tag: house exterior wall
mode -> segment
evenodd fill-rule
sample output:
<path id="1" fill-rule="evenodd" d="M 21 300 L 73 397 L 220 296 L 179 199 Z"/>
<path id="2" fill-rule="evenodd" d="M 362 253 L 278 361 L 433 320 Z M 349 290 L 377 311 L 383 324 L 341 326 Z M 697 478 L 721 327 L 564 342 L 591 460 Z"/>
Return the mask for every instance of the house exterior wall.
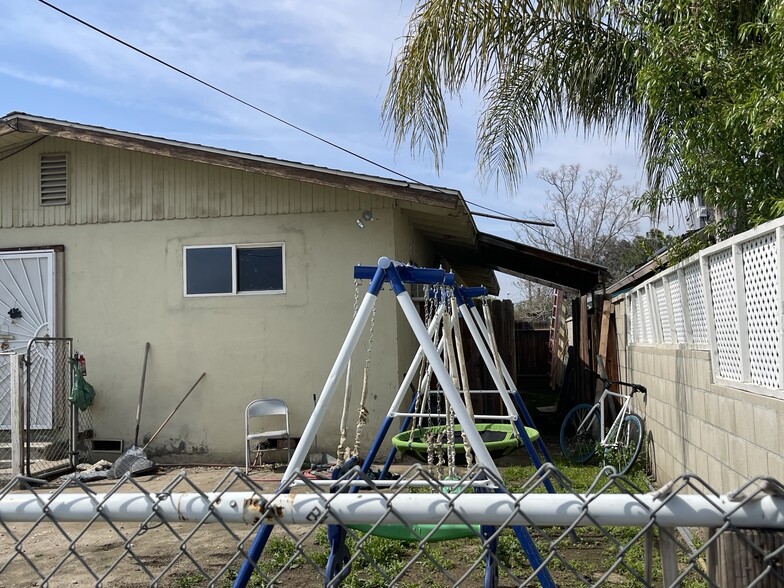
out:
<path id="1" fill-rule="evenodd" d="M 73 337 L 75 348 L 88 358 L 88 379 L 98 391 L 93 410 L 96 437 L 132 440 L 145 341 L 151 342 L 140 437 L 152 434 L 202 372 L 208 374 L 149 449 L 170 459 L 241 462 L 243 411 L 250 399 L 279 396 L 289 403 L 294 434 L 303 430 L 350 325 L 355 293 L 352 272 L 354 263 L 375 265 L 380 256 L 430 255 L 425 244 L 393 200 L 120 150 L 49 138 L 0 163 L 0 248 L 64 245 L 64 336 Z M 193 245 L 262 243 L 285 242 L 286 293 L 192 298 L 183 296 L 183 246 Z M 401 334 L 401 314 L 388 290 L 378 300 L 372 351 L 366 442 L 373 436 L 396 391 L 401 370 L 406 368 L 416 346 L 410 333 Z M 70 205 L 41 207 L 38 201 L 39 153 L 69 152 Z M 319 449 L 334 454 L 343 394 L 341 385 L 319 434 Z M 353 368 L 354 404 L 348 416 L 352 438 L 367 338 L 359 343 Z M 359 230 L 355 221 L 363 209 L 372 209 L 376 220 Z"/>
<path id="2" fill-rule="evenodd" d="M 434 256 L 432 250 L 418 232 L 414 228 L 408 216 L 398 209 L 396 213 L 395 258 L 402 262 L 411 262 L 420 266 L 430 267 Z M 396 314 L 398 337 L 398 362 L 403 373 L 407 370 L 419 346 L 408 322 L 401 310 L 397 308 Z M 383 401 L 389 406 L 391 399 Z M 387 293 L 391 299 L 391 293 Z"/>
<path id="3" fill-rule="evenodd" d="M 766 474 L 780 480 L 784 477 L 784 430 L 779 424 L 784 421 L 784 404 L 781 400 L 732 387 L 716 384 L 713 380 L 710 352 L 706 349 L 690 349 L 683 345 L 649 345 L 626 342 L 628 320 L 625 300 L 617 299 L 614 304 L 619 334 L 620 363 L 622 378 L 648 387 L 647 404 L 636 398 L 636 409 L 644 418 L 649 437 L 650 462 L 659 482 L 663 483 L 685 472 L 695 473 L 720 492 L 733 491 L 752 477 Z"/>
<path id="4" fill-rule="evenodd" d="M 105 223 L 150 220 L 164 220 L 324 212 L 390 208 L 395 206 L 391 199 L 226 168 L 57 138 L 49 137 L 0 162 L 0 224 L 1 228 Z M 47 153 L 68 153 L 70 206 L 39 206 L 39 157 Z"/>

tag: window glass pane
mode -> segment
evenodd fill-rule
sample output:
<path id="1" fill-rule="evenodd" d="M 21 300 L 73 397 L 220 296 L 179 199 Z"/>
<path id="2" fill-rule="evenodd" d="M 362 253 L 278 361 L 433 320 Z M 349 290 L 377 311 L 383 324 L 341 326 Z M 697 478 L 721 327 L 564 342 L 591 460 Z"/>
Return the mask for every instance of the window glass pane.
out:
<path id="1" fill-rule="evenodd" d="M 282 247 L 250 247 L 248 248 L 237 248 L 237 290 L 242 292 L 253 291 L 283 291 L 283 258 Z"/>
<path id="2" fill-rule="evenodd" d="M 207 248 L 198 248 L 186 249 L 186 294 L 201 294 L 232 293 L 232 247 L 209 247 Z"/>

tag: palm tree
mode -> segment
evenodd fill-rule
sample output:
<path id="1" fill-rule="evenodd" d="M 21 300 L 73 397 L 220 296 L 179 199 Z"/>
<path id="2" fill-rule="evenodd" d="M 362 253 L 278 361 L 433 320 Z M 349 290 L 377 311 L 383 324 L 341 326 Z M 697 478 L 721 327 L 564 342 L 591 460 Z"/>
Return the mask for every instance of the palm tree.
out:
<path id="1" fill-rule="evenodd" d="M 389 88 L 383 106 L 383 117 L 398 146 L 408 141 L 413 152 L 432 152 L 436 169 L 441 165 L 449 131 L 445 97 L 458 95 L 466 86 L 472 86 L 482 95 L 483 103 L 477 130 L 477 159 L 482 176 L 501 178 L 513 192 L 544 132 L 576 126 L 588 133 L 599 131 L 611 134 L 625 131 L 627 138 L 641 129 L 641 151 L 648 164 L 649 179 L 654 186 L 664 180 L 661 134 L 656 131 L 661 121 L 651 115 L 637 93 L 637 76 L 647 50 L 638 17 L 639 0 L 420 0 L 410 18 L 401 50 L 393 66 Z"/>

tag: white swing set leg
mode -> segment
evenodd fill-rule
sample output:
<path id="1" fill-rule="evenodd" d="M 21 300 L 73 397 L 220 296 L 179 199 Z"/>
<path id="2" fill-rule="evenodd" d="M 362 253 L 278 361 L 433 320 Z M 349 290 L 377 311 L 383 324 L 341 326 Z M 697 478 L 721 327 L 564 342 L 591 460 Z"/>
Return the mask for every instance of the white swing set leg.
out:
<path id="1" fill-rule="evenodd" d="M 396 299 L 420 345 L 421 350 L 439 381 L 445 396 L 453 408 L 457 421 L 474 452 L 478 463 L 500 478 L 500 474 L 483 442 L 474 422 L 464 405 L 438 350 L 431 340 L 431 335 L 423 323 L 395 268 L 390 260 L 383 258 L 379 261 L 379 268 L 389 273 L 388 280 L 397 282 L 401 287 L 392 284 L 396 292 Z M 350 359 L 377 300 L 371 283 L 371 289 L 365 295 L 323 388 L 310 419 L 305 428 L 283 476 L 283 482 L 289 480 L 299 471 L 321 425 L 341 379 L 345 374 Z M 399 390 L 393 405 L 399 405 L 404 394 Z"/>

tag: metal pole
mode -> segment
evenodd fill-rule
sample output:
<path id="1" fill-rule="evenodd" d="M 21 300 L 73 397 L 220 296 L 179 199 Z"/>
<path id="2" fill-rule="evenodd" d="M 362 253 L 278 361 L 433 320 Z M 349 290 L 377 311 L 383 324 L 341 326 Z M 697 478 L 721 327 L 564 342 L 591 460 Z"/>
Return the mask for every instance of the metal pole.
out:
<path id="1" fill-rule="evenodd" d="M 157 436 L 171 419 L 192 392 L 206 375 L 205 371 L 197 380 L 172 411 L 147 442 L 142 449 L 143 452 L 149 445 Z"/>
<path id="2" fill-rule="evenodd" d="M 388 415 L 391 416 L 398 416 L 395 414 L 399 408 L 406 393 L 409 389 L 424 357 L 424 352 L 421 345 L 416 353 L 392 403 Z M 428 328 L 428 335 L 432 338 L 445 311 L 443 303 L 438 308 Z M 439 341 L 439 353 L 443 344 Z"/>
<path id="3" fill-rule="evenodd" d="M 478 463 L 488 469 L 500 479 L 501 475 L 482 440 L 474 422 L 470 418 L 468 412 L 452 382 L 451 378 L 435 346 L 429 337 L 426 329 L 407 291 L 403 286 L 394 266 L 390 266 L 388 272 L 392 285 L 395 290 L 398 302 L 435 373 L 445 395 L 451 404 L 464 435 L 468 440 L 475 453 Z"/>
<path id="4" fill-rule="evenodd" d="M 459 307 L 461 313 L 474 341 L 499 393 L 509 415 L 513 415 L 518 416 L 518 412 L 509 395 L 509 389 L 504 380 L 498 367 L 489 352 L 488 347 L 480 332 L 479 322 L 472 313 L 468 306 L 464 300 Z"/>
<path id="5" fill-rule="evenodd" d="M 137 408 L 134 439 L 134 446 L 138 446 L 138 440 L 142 407 L 144 392 L 146 376 L 148 358 L 150 347 L 150 343 L 146 341 L 144 354 L 143 367 Z"/>
<path id="6" fill-rule="evenodd" d="M 472 316 L 479 330 L 487 342 L 492 341 L 488 330 L 481 317 L 477 308 L 474 305 L 470 310 Z M 516 384 L 513 380 L 504 362 L 502 360 L 500 363 L 499 369 L 503 377 L 507 384 L 507 388 L 510 390 L 516 390 Z"/>
<path id="7" fill-rule="evenodd" d="M 648 525 L 653 517 L 659 527 L 720 527 L 726 524 L 740 528 L 784 528 L 784 498 L 768 495 L 742 503 L 735 502 L 725 495 L 714 497 L 692 494 L 669 496 L 663 502 L 653 494 L 603 494 L 599 495 L 541 494 L 344 493 L 257 494 L 246 492 L 148 494 L 144 493 L 86 494 L 56 493 L 13 493 L 0 498 L 0 519 L 9 524 L 53 520 L 59 523 L 88 522 L 100 511 L 99 516 L 117 523 L 147 521 L 151 516 L 174 523 L 213 523 L 220 522 L 253 524 L 267 512 L 271 521 L 292 525 L 313 525 L 313 520 L 325 524 L 373 524 L 383 518 L 386 524 L 398 524 L 404 521 L 409 524 L 483 524 L 499 526 L 568 526 L 577 521 L 578 526 L 608 526 L 641 527 Z"/>
<path id="8" fill-rule="evenodd" d="M 299 471 L 312 444 L 340 381 L 344 374 L 351 356 L 359 340 L 377 299 L 377 295 L 367 292 L 364 297 L 328 377 L 319 397 L 313 413 L 309 419 L 281 480 L 286 481 Z"/>
<path id="9" fill-rule="evenodd" d="M 23 456 L 25 423 L 24 412 L 24 397 L 22 387 L 23 356 L 13 353 L 6 356 L 10 363 L 10 395 L 11 405 L 10 409 L 11 461 L 11 475 L 24 475 L 24 460 Z"/>

